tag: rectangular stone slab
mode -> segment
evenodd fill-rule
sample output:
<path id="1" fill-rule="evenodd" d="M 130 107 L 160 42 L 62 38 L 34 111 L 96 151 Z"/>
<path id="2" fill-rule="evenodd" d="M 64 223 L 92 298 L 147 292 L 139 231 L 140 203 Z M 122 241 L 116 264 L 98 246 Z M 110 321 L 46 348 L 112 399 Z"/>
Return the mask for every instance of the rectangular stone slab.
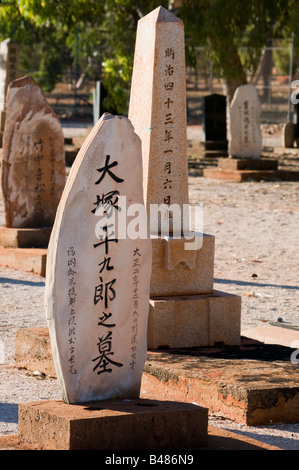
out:
<path id="1" fill-rule="evenodd" d="M 46 273 L 47 253 L 47 249 L 37 248 L 18 248 L 0 247 L 0 266 L 16 269 L 21 271 L 30 272 L 45 277 Z"/>
<path id="2" fill-rule="evenodd" d="M 267 345 L 242 338 L 241 346 L 231 347 L 220 345 L 208 348 L 180 349 L 149 352 L 143 377 L 142 388 L 154 397 L 162 396 L 166 399 L 182 401 L 195 402 L 201 406 L 208 407 L 210 413 L 220 414 L 234 421 L 250 426 L 265 424 L 299 422 L 299 377 L 298 364 L 292 364 L 290 360 L 291 349 L 273 345 Z"/>
<path id="3" fill-rule="evenodd" d="M 49 240 L 51 233 L 51 229 L 28 228 L 20 229 L 16 228 L 0 227 L 0 246 L 16 248 L 47 248 Z"/>
<path id="4" fill-rule="evenodd" d="M 218 342 L 222 342 L 223 344 L 236 345 L 240 343 L 240 326 L 241 298 L 238 296 L 217 291 L 213 291 L 213 293 L 204 295 L 172 296 L 156 297 L 150 299 L 150 305 L 148 325 L 148 349 L 169 348 L 177 348 L 184 347 L 189 348 L 203 346 L 212 346 Z"/>
<path id="5" fill-rule="evenodd" d="M 245 159 L 231 158 L 219 158 L 218 163 L 218 168 L 230 170 L 277 170 L 278 166 L 278 159 L 269 159 L 265 158 L 255 159 L 249 159 L 243 158 Z"/>
<path id="6" fill-rule="evenodd" d="M 269 181 L 281 180 L 284 181 L 299 181 L 299 171 L 279 170 L 225 170 L 218 168 L 207 168 L 203 170 L 203 176 L 207 178 L 216 179 L 220 179 L 228 181 L 239 182 L 244 182 L 252 180 L 257 181 L 262 181 L 260 180 Z"/>
<path id="7" fill-rule="evenodd" d="M 119 400 L 95 402 L 81 405 L 68 405 L 60 401 L 44 401 L 19 404 L 19 443 L 33 445 L 43 450 L 134 450 L 191 449 L 207 443 L 208 409 L 192 404 L 173 402 L 169 401 L 136 399 L 137 400 Z"/>

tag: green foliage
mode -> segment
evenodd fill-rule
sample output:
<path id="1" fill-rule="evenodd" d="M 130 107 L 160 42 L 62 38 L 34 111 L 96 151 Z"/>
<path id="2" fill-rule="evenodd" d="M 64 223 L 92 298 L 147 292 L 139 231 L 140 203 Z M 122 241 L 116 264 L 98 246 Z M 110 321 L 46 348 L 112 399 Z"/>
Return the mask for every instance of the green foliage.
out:
<path id="1" fill-rule="evenodd" d="M 289 37 L 293 30 L 299 37 L 298 24 L 298 0 L 247 0 L 243 2 L 239 0 L 184 0 L 179 13 L 185 24 L 186 36 L 186 43 L 190 49 L 205 45 L 210 58 L 213 62 L 215 71 L 228 82 L 233 82 L 237 85 L 246 82 L 248 73 L 255 73 L 260 61 L 262 50 L 268 38 L 283 37 Z M 243 51 L 246 46 L 248 52 Z"/>
<path id="2" fill-rule="evenodd" d="M 91 80 L 102 80 L 107 90 L 106 105 L 115 108 L 119 114 L 127 111 L 137 25 L 139 19 L 160 5 L 168 8 L 168 0 L 4 0 L 0 1 L 0 40 L 10 37 L 21 45 L 21 64 L 26 73 L 31 72 L 44 89 L 51 90 L 66 71 L 77 66 L 80 71 L 84 71 Z M 186 41 L 186 58 L 189 64 L 196 67 L 198 59 L 195 47 L 204 46 L 208 54 L 205 60 L 213 60 L 214 72 L 235 86 L 246 81 L 248 73 L 254 73 L 260 61 L 262 49 L 268 38 L 283 37 L 288 38 L 293 30 L 299 46 L 299 17 L 298 0 L 224 0 L 182 0 L 180 8 L 174 13 L 184 21 Z"/>

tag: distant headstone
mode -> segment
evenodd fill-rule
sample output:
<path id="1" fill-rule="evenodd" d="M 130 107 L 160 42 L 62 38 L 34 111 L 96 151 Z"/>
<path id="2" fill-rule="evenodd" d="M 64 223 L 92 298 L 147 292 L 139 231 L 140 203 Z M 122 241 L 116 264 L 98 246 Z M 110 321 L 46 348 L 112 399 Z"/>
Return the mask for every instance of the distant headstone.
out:
<path id="1" fill-rule="evenodd" d="M 260 114 L 261 110 L 260 101 L 254 85 L 250 84 L 246 84 L 238 87 L 235 93 L 230 107 L 229 118 L 229 154 L 231 157 L 246 158 L 260 158 L 261 154 L 262 142 L 260 126 Z"/>
<path id="2" fill-rule="evenodd" d="M 121 398 L 135 398 L 139 396 L 142 373 L 147 354 L 147 324 L 149 305 L 149 287 L 151 271 L 151 247 L 149 238 L 119 237 L 115 221 L 118 215 L 126 217 L 120 199 L 125 197 L 127 206 L 134 204 L 143 205 L 142 165 L 141 142 L 128 118 L 104 114 L 87 138 L 74 163 L 57 212 L 48 251 L 45 305 L 55 366 L 65 403 L 74 403 Z"/>
<path id="3" fill-rule="evenodd" d="M 1 181 L 3 193 L 5 212 L 5 227 L 20 228 L 30 228 L 51 227 L 54 222 L 57 208 L 65 183 L 64 138 L 60 121 L 47 102 L 36 82 L 30 77 L 23 77 L 10 83 L 7 94 L 6 109 L 6 119 L 3 140 L 3 152 Z"/>
<path id="4" fill-rule="evenodd" d="M 296 125 L 292 122 L 288 122 L 283 126 L 282 133 L 282 146 L 286 148 L 293 148 L 296 137 Z"/>
<path id="5" fill-rule="evenodd" d="M 203 97 L 203 140 L 208 141 L 226 141 L 227 137 L 226 120 L 227 109 L 226 108 L 226 96 L 215 93 L 207 96 Z"/>

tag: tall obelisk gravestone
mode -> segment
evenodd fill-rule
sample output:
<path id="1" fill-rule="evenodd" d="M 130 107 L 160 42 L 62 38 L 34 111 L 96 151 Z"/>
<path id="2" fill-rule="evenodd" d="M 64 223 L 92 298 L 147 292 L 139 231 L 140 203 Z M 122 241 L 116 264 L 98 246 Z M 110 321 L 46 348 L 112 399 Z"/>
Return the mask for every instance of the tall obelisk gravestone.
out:
<path id="1" fill-rule="evenodd" d="M 188 186 L 186 130 L 186 90 L 183 22 L 162 6 L 140 20 L 138 24 L 130 100 L 129 117 L 142 142 L 145 201 L 149 215 L 153 205 L 178 205 L 183 213 L 184 205 L 188 205 Z M 191 237 L 182 236 L 182 228 L 181 219 L 169 217 L 169 235 L 163 232 L 163 227 L 159 226 L 159 234 L 151 234 L 153 262 L 150 291 L 151 292 L 148 329 L 148 348 L 153 349 L 164 346 L 171 347 L 193 347 L 213 344 L 218 341 L 227 344 L 238 344 L 240 337 L 240 297 L 213 291 L 214 261 L 214 236 L 193 232 L 193 245 L 188 245 Z"/>

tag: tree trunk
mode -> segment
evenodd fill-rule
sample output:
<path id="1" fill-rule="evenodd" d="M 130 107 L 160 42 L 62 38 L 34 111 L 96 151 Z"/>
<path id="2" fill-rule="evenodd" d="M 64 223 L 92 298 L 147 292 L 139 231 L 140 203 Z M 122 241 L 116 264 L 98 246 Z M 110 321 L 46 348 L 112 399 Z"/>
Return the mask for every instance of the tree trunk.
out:
<path id="1" fill-rule="evenodd" d="M 232 101 L 234 94 L 236 90 L 239 86 L 247 83 L 247 77 L 245 72 L 236 46 L 232 44 L 229 50 L 222 51 L 222 55 L 224 59 L 223 64 L 223 73 L 222 86 L 224 90 L 224 93 L 227 97 L 227 102 L 229 106 Z"/>

